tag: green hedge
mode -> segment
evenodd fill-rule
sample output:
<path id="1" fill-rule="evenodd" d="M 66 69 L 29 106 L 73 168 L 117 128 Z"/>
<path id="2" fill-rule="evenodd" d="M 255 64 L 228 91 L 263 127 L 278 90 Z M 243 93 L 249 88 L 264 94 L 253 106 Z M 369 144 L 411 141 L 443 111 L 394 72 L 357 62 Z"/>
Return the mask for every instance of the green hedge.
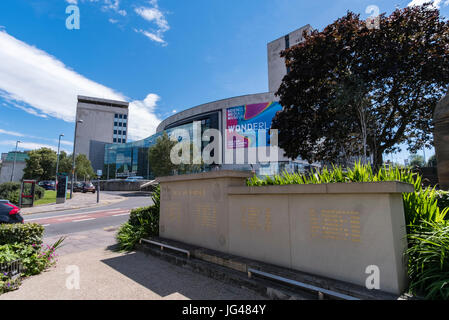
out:
<path id="1" fill-rule="evenodd" d="M 152 206 L 134 209 L 131 212 L 129 220 L 120 227 L 116 236 L 120 249 L 125 251 L 129 251 L 133 249 L 140 239 L 148 236 L 153 237 L 159 235 L 160 200 L 160 187 L 158 186 L 153 193 L 151 197 L 153 202 Z"/>
<path id="2" fill-rule="evenodd" d="M 17 243 L 29 245 L 38 245 L 42 244 L 42 240 L 44 231 L 44 227 L 38 224 L 30 223 L 23 224 L 0 224 L 0 245 Z"/>
<path id="3" fill-rule="evenodd" d="M 3 199 L 8 200 L 12 203 L 16 204 L 16 206 L 19 202 L 19 198 L 21 187 L 21 183 L 17 182 L 5 182 L 7 183 L 0 184 L 0 199 Z M 45 193 L 45 189 L 37 185 L 35 185 L 35 200 L 38 200 L 44 197 Z M 29 190 L 30 186 L 28 183 L 26 186 L 25 192 Z"/>

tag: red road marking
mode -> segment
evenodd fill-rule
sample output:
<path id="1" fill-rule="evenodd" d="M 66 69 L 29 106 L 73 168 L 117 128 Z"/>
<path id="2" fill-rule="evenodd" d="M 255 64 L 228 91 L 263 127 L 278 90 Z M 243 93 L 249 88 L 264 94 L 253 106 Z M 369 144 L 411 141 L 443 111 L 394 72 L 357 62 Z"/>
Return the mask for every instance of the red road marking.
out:
<path id="1" fill-rule="evenodd" d="M 129 209 L 116 209 L 114 210 L 100 211 L 88 213 L 82 213 L 70 216 L 65 217 L 63 216 L 59 216 L 47 218 L 39 219 L 30 219 L 29 221 L 37 223 L 43 225 L 47 225 L 67 223 L 75 221 L 75 220 L 94 219 L 113 216 L 119 214 L 125 215 L 130 213 Z M 28 222 L 26 219 L 25 222 Z"/>

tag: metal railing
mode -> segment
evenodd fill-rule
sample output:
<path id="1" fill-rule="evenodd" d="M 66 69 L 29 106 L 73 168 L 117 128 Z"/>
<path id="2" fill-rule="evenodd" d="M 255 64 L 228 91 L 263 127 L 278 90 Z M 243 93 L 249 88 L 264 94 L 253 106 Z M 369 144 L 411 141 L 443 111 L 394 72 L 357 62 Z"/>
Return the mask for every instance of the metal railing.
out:
<path id="1" fill-rule="evenodd" d="M 1 274 L 3 274 L 14 280 L 15 279 L 19 277 L 23 269 L 22 261 L 19 259 L 11 262 L 5 263 L 0 263 L 0 270 Z"/>

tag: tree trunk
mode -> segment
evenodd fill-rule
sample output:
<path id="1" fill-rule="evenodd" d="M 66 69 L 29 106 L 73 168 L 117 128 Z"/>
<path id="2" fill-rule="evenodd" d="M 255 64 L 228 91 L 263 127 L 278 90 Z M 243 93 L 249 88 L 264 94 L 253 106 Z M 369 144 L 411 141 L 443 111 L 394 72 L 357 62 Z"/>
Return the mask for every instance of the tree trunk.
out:
<path id="1" fill-rule="evenodd" d="M 377 152 L 373 157 L 373 168 L 376 173 L 379 171 L 382 166 L 383 162 L 383 153 L 381 152 Z"/>

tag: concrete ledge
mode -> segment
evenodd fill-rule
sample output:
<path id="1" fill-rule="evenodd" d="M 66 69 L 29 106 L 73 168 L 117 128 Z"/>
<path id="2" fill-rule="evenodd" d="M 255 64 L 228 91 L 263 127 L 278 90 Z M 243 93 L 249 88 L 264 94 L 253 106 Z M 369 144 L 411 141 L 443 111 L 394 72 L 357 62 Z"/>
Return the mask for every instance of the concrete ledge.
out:
<path id="1" fill-rule="evenodd" d="M 183 175 L 160 177 L 156 179 L 159 182 L 176 182 L 181 181 L 202 180 L 208 179 L 227 178 L 248 178 L 253 176 L 253 173 L 242 171 L 219 170 L 218 171 L 214 171 L 195 174 Z"/>
<path id="2" fill-rule="evenodd" d="M 410 193 L 414 191 L 414 187 L 410 184 L 399 182 L 375 182 L 371 183 L 339 183 L 323 184 L 291 185 L 275 185 L 256 187 L 232 186 L 228 188 L 228 194 L 233 195 L 246 195 L 269 194 L 349 194 L 381 194 L 404 193 Z"/>
<path id="3" fill-rule="evenodd" d="M 183 254 L 161 250 L 156 246 L 149 245 L 144 243 L 138 245 L 137 249 L 152 254 L 177 265 L 188 268 L 194 271 L 224 282 L 247 288 L 263 295 L 271 299 L 318 299 L 317 293 L 308 291 L 291 286 L 260 278 L 248 278 L 247 273 L 248 268 L 256 269 L 325 289 L 348 295 L 365 300 L 388 300 L 407 299 L 407 297 L 395 295 L 376 290 L 368 290 L 363 287 L 329 278 L 321 277 L 298 271 L 280 267 L 249 259 L 208 249 L 190 245 L 177 241 L 159 238 L 154 238 L 153 240 L 175 246 L 188 251 L 192 253 L 192 259 L 187 259 Z"/>

